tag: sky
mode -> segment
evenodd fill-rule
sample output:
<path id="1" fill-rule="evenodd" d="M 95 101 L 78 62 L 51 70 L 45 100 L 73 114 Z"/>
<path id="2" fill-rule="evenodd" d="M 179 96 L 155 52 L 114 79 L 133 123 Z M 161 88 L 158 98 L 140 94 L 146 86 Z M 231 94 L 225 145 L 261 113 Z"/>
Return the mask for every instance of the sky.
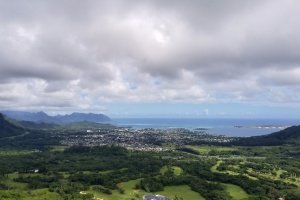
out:
<path id="1" fill-rule="evenodd" d="M 187 1 L 177 0 L 112 0 L 79 0 L 0 0 L 0 110 L 46 111 L 50 114 L 77 112 L 87 112 L 104 113 L 112 117 L 225 117 L 262 118 L 300 118 L 300 0 L 191 0 Z"/>

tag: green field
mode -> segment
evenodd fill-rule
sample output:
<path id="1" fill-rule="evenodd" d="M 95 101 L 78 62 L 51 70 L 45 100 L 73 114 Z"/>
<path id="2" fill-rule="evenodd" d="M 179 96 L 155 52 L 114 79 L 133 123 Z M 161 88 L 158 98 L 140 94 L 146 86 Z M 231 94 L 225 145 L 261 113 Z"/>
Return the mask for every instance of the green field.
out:
<path id="1" fill-rule="evenodd" d="M 38 190 L 34 190 L 29 193 L 28 194 L 27 196 L 22 199 L 23 200 L 47 200 L 51 199 L 60 200 L 61 198 L 57 193 L 49 192 L 48 189 L 36 189 Z"/>
<path id="2" fill-rule="evenodd" d="M 294 177 L 295 180 L 293 181 L 288 178 L 280 178 L 280 175 L 285 172 L 287 171 L 281 169 L 275 170 L 276 174 L 276 176 L 272 175 L 274 174 L 268 173 L 259 173 L 252 170 L 254 169 L 248 169 L 248 172 L 252 172 L 254 174 L 258 177 L 268 178 L 269 179 L 276 180 L 280 180 L 285 182 L 288 183 L 298 185 L 296 186 L 300 187 L 300 177 Z"/>
<path id="3" fill-rule="evenodd" d="M 133 180 L 126 182 L 120 184 L 121 188 L 123 188 L 125 192 L 124 194 L 120 194 L 117 190 L 113 190 L 111 195 L 104 194 L 99 192 L 92 191 L 92 190 L 86 192 L 91 193 L 93 193 L 96 198 L 106 200 L 140 200 L 146 193 L 145 191 L 141 190 L 134 189 L 136 184 L 138 183 L 140 179 L 136 179 L 138 180 Z M 201 195 L 196 192 L 192 191 L 189 186 L 185 185 L 180 185 L 182 186 L 169 186 L 165 187 L 163 191 L 154 193 L 164 195 L 168 197 L 173 198 L 176 196 L 181 197 L 185 200 L 202 200 L 204 199 Z"/>
<path id="4" fill-rule="evenodd" d="M 220 172 L 217 170 L 218 166 L 223 162 L 220 160 L 219 159 L 215 165 L 211 167 L 211 171 L 214 172 Z"/>
<path id="5" fill-rule="evenodd" d="M 221 171 L 217 170 L 218 166 L 223 162 L 220 160 L 219 159 L 215 165 L 211 167 L 211 171 L 217 173 L 224 173 L 232 175 L 239 175 L 239 173 L 232 171 L 228 170 L 224 171 Z M 258 178 L 250 175 L 246 173 L 244 173 L 242 174 L 250 179 L 254 180 L 258 180 Z M 237 168 L 240 166 L 236 165 L 233 165 L 233 167 Z M 251 172 L 250 170 L 249 172 Z"/>
<path id="6" fill-rule="evenodd" d="M 31 190 L 25 191 L 27 190 L 20 190 L 17 189 L 13 190 L 5 190 L 7 191 L 0 190 L 0 199 L 3 200 L 61 200 L 62 198 L 56 193 L 49 192 L 48 189 L 43 189 Z"/>
<path id="7" fill-rule="evenodd" d="M 92 190 L 86 192 L 88 192 L 94 194 L 95 197 L 100 199 L 107 200 L 132 200 L 130 199 L 139 200 L 145 194 L 147 194 L 143 191 L 134 189 L 136 184 L 141 180 L 138 179 L 136 180 L 132 180 L 127 182 L 121 183 L 118 185 L 125 191 L 124 194 L 119 193 L 117 190 L 113 190 L 111 195 L 109 195 L 99 192 L 92 191 Z"/>
<path id="8" fill-rule="evenodd" d="M 1 182 L 5 184 L 10 188 L 16 189 L 20 189 L 22 190 L 27 188 L 27 184 L 23 183 L 21 183 L 13 181 L 13 179 L 18 177 L 18 174 L 16 173 L 11 173 L 13 174 L 9 174 L 7 178 L 3 179 Z"/>
<path id="9" fill-rule="evenodd" d="M 192 191 L 189 186 L 185 185 L 181 185 L 183 186 L 168 186 L 164 188 L 164 191 L 158 193 L 164 195 L 171 198 L 174 198 L 175 196 L 183 198 L 183 200 L 204 200 L 204 199 L 201 195 L 196 192 Z"/>
<path id="10" fill-rule="evenodd" d="M 230 184 L 223 184 L 225 187 L 225 189 L 233 199 L 234 200 L 240 200 L 247 199 L 249 196 L 242 188 L 236 185 Z"/>
<path id="11" fill-rule="evenodd" d="M 57 145 L 55 146 L 51 146 L 51 150 L 49 151 L 54 152 L 61 152 L 68 148 L 68 146 L 64 145 Z"/>
<path id="12" fill-rule="evenodd" d="M 182 174 L 183 172 L 182 168 L 181 168 L 177 166 L 172 166 L 171 169 L 176 176 L 178 176 Z M 165 174 L 168 170 L 168 166 L 165 166 L 161 168 L 160 171 L 161 174 Z"/>
<path id="13" fill-rule="evenodd" d="M 220 160 L 219 159 L 215 165 L 211 167 L 211 171 L 213 172 L 222 173 L 226 173 L 232 175 L 238 175 L 240 174 L 232 171 L 226 170 L 228 171 L 221 171 L 217 170 L 218 166 L 223 162 Z"/>
<path id="14" fill-rule="evenodd" d="M 233 151 L 239 149 L 236 147 L 231 147 L 215 146 L 209 146 L 207 145 L 195 146 L 190 145 L 188 146 L 187 147 L 197 151 L 200 154 L 208 154 L 213 151 L 218 152 L 226 152 Z"/>
<path id="15" fill-rule="evenodd" d="M 25 155 L 30 154 L 35 152 L 37 151 L 31 150 L 24 150 L 8 149 L 0 149 L 0 156 L 12 156 Z"/>

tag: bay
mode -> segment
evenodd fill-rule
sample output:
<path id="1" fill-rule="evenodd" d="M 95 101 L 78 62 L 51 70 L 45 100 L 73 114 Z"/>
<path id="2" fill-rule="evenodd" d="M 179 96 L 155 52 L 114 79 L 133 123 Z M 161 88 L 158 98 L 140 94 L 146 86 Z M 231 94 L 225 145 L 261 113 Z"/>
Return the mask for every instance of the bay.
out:
<path id="1" fill-rule="evenodd" d="M 159 128 L 163 129 L 176 128 L 184 128 L 191 129 L 200 128 L 207 129 L 207 132 L 211 134 L 220 135 L 232 136 L 239 137 L 245 137 L 263 135 L 278 131 L 290 126 L 296 125 L 300 124 L 300 119 L 231 119 L 215 118 L 217 119 L 209 118 L 199 118 L 189 119 L 185 118 L 181 119 L 177 118 L 117 118 L 113 119 L 112 123 L 118 126 L 125 126 L 131 127 L 136 129 L 151 128 Z"/>

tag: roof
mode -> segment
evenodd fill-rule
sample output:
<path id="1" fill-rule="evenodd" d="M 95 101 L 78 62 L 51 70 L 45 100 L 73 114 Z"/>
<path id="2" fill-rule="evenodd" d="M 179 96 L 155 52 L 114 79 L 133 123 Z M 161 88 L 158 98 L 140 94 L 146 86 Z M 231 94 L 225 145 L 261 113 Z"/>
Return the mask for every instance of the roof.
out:
<path id="1" fill-rule="evenodd" d="M 159 195 L 148 194 L 143 196 L 143 200 L 170 200 L 166 197 L 161 195 Z"/>

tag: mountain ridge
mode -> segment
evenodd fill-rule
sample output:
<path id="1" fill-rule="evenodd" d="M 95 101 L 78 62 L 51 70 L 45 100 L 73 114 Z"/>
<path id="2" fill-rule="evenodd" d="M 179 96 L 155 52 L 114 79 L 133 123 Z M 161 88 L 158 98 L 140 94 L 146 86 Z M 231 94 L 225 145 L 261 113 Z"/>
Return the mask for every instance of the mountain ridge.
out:
<path id="1" fill-rule="evenodd" d="M 103 114 L 87 113 L 81 113 L 77 112 L 70 114 L 62 115 L 50 116 L 44 112 L 43 111 L 37 112 L 14 111 L 0 111 L 9 118 L 16 119 L 14 120 L 21 121 L 25 121 L 43 123 L 65 124 L 69 123 L 85 121 L 100 123 L 103 122 L 110 122 L 111 120 L 109 117 Z"/>

